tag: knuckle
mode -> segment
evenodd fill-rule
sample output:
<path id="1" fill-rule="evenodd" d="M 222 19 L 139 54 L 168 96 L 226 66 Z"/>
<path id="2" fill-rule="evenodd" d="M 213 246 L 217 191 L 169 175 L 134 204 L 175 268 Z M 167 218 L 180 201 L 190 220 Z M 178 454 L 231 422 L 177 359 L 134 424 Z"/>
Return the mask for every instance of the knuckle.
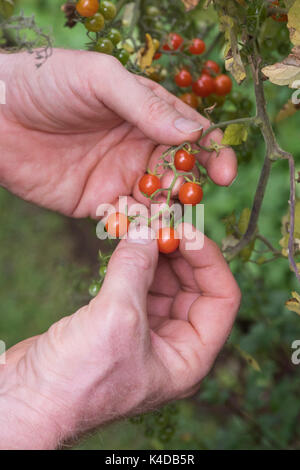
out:
<path id="1" fill-rule="evenodd" d="M 165 115 L 167 110 L 166 105 L 159 97 L 155 95 L 151 95 L 148 99 L 147 107 L 148 111 L 148 116 L 151 121 L 159 116 Z"/>
<path id="2" fill-rule="evenodd" d="M 140 323 L 140 315 L 138 311 L 134 308 L 127 308 L 122 312 L 121 321 L 122 329 L 126 327 L 126 331 L 131 331 L 135 332 L 139 327 Z"/>
<path id="3" fill-rule="evenodd" d="M 138 309 L 131 304 L 127 305 L 122 305 L 120 309 L 120 303 L 117 296 L 108 300 L 104 308 L 105 314 L 107 331 L 109 331 L 109 334 L 113 337 L 123 338 L 124 342 L 128 337 L 131 337 L 131 333 L 135 335 L 137 331 L 141 329 L 141 315 Z M 101 327 L 103 326 L 103 322 L 101 320 Z"/>

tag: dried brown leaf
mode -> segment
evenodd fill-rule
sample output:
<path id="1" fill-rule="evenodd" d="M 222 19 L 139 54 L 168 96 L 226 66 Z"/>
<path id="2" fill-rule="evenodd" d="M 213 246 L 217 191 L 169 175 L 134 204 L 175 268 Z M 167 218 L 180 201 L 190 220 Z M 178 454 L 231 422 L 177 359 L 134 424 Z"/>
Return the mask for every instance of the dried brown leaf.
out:
<path id="1" fill-rule="evenodd" d="M 297 108 L 296 108 L 295 104 L 292 103 L 292 100 L 288 100 L 284 105 L 275 118 L 276 122 L 280 122 L 280 121 L 284 120 L 293 115 L 297 112 Z"/>
<path id="2" fill-rule="evenodd" d="M 193 9 L 197 6 L 200 1 L 201 0 L 182 0 L 183 3 L 186 9 L 186 11 L 189 11 Z"/>

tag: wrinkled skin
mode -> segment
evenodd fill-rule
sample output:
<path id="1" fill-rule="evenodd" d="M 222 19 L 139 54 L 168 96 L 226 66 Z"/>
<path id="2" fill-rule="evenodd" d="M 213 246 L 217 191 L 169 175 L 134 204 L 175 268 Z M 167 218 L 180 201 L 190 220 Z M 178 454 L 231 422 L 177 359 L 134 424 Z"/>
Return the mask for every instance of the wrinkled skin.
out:
<path id="1" fill-rule="evenodd" d="M 230 331 L 240 303 L 240 291 L 218 247 L 205 237 L 203 250 L 188 251 L 184 235 L 178 252 L 168 257 L 158 257 L 156 240 L 123 240 L 112 256 L 103 288 L 94 300 L 74 314 L 53 325 L 46 333 L 19 343 L 7 352 L 7 365 L 1 366 L 0 425 L 0 448 L 52 449 L 86 431 L 118 417 L 146 411 L 174 399 L 190 395 L 196 391 L 202 378 L 207 374 Z M 102 202 L 115 204 L 119 195 L 128 195 L 131 201 L 148 202 L 138 191 L 138 181 L 148 167 L 153 168 L 159 155 L 168 146 L 199 139 L 199 126 L 208 127 L 209 123 L 195 111 L 154 83 L 130 74 L 114 58 L 94 53 L 56 50 L 52 58 L 37 71 L 31 55 L 23 54 L 0 57 L 0 78 L 7 82 L 7 104 L 0 108 L 0 184 L 26 200 L 73 217 L 95 217 L 97 206 Z M 218 155 L 202 152 L 198 157 L 213 181 L 221 185 L 229 185 L 236 176 L 236 159 L 231 149 L 225 149 Z M 208 137 L 220 141 L 222 132 L 216 131 Z M 185 224 L 187 233 L 192 228 Z"/>

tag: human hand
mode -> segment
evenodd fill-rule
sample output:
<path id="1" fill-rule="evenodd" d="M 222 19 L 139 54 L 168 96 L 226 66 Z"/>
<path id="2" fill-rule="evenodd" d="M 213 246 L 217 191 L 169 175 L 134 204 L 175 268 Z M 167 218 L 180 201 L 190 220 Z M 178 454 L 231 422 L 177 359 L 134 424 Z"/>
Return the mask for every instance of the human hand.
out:
<path id="1" fill-rule="evenodd" d="M 133 195 L 136 200 L 146 202 L 137 189 L 137 182 L 148 166 L 153 166 L 167 146 L 180 144 L 185 141 L 195 142 L 200 137 L 200 132 L 191 132 L 200 126 L 209 127 L 209 122 L 194 110 L 169 93 L 164 88 L 150 80 L 131 74 L 113 57 L 98 53 L 66 50 L 55 50 L 53 55 L 41 68 L 36 69 L 33 57 L 26 53 L 0 55 L 0 77 L 7 85 L 7 104 L 0 107 L 1 138 L 0 143 L 0 184 L 24 199 L 71 216 L 80 217 L 95 216 L 97 206 L 101 203 L 115 203 L 120 195 Z M 232 149 L 223 149 L 217 158 L 215 153 L 200 152 L 198 159 L 207 169 L 209 175 L 214 182 L 221 185 L 229 185 L 236 176 L 236 160 Z M 207 137 L 204 146 L 211 138 L 220 142 L 222 133 L 216 130 Z"/>
<path id="2" fill-rule="evenodd" d="M 87 305 L 71 316 L 64 318 L 52 326 L 48 332 L 20 343 L 7 352 L 7 366 L 2 366 L 0 406 L 0 449 L 52 449 L 102 424 L 119 418 L 149 411 L 171 400 L 186 397 L 196 392 L 201 381 L 209 371 L 230 332 L 240 301 L 240 292 L 227 264 L 216 244 L 205 237 L 203 250 L 188 252 L 187 247 L 191 226 L 185 224 L 179 252 L 158 259 L 157 241 L 129 239 L 121 241 L 111 258 L 105 280 L 99 295 Z"/>

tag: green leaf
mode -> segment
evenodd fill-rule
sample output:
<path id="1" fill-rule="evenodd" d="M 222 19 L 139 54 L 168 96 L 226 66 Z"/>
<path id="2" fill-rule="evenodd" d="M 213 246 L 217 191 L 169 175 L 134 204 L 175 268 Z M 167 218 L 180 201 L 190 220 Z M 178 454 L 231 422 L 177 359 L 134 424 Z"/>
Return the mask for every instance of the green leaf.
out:
<path id="1" fill-rule="evenodd" d="M 238 229 L 241 236 L 245 234 L 247 230 L 250 219 L 251 214 L 251 210 L 249 208 L 245 208 L 242 212 L 238 223 Z M 252 254 L 255 244 L 255 240 L 254 240 L 250 243 L 242 250 L 241 251 L 239 255 L 242 260 L 246 262 L 249 261 L 250 258 Z"/>
<path id="2" fill-rule="evenodd" d="M 224 224 L 225 225 L 226 235 L 232 235 L 236 233 L 236 223 L 237 225 L 236 216 L 234 212 L 222 219 L 222 221 Z"/>
<path id="3" fill-rule="evenodd" d="M 285 303 L 287 309 L 300 315 L 300 295 L 296 292 L 292 292 L 292 298 Z"/>
<path id="4" fill-rule="evenodd" d="M 288 246 L 289 240 L 290 212 L 282 217 L 282 224 L 281 229 L 282 237 L 279 243 L 282 248 L 282 252 L 283 256 L 288 257 Z M 297 199 L 295 206 L 295 221 L 294 240 L 295 252 L 300 251 L 300 199 Z"/>
<path id="5" fill-rule="evenodd" d="M 248 134 L 248 127 L 243 124 L 230 124 L 226 129 L 223 137 L 222 144 L 225 145 L 231 145 L 229 146 L 239 145 L 247 140 Z"/>
<path id="6" fill-rule="evenodd" d="M 248 227 L 249 222 L 251 213 L 251 210 L 248 208 L 244 208 L 241 214 L 238 224 L 238 229 L 240 234 L 243 235 L 245 234 Z"/>
<path id="7" fill-rule="evenodd" d="M 225 52 L 225 66 L 227 71 L 231 72 L 238 84 L 240 84 L 244 81 L 246 77 L 246 73 L 244 65 L 239 51 L 238 36 L 236 29 L 236 25 L 234 20 L 231 16 L 225 15 L 220 15 L 220 30 L 224 32 L 225 36 L 226 43 Z"/>

